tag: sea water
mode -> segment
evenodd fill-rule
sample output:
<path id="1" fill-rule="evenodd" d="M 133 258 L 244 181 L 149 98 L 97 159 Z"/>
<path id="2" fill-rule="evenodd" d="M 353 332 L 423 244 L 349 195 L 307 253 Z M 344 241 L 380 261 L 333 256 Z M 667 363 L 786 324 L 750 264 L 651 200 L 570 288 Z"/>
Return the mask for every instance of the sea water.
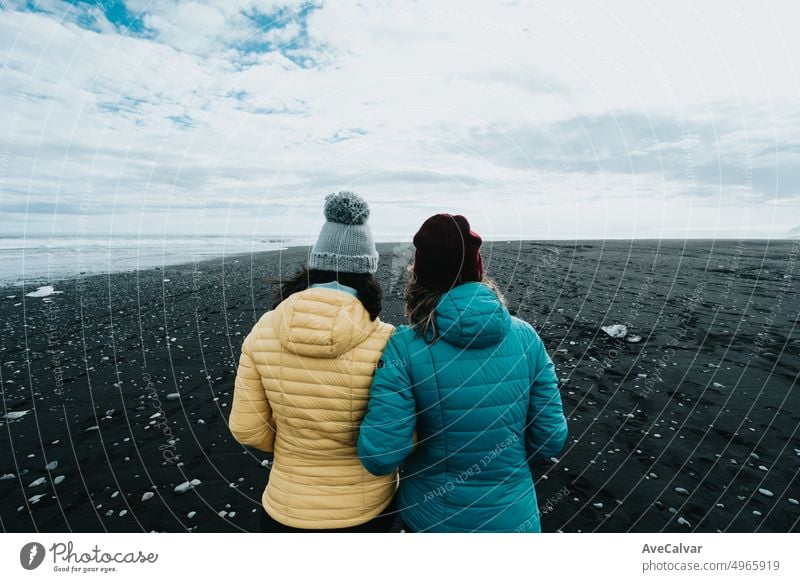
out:
<path id="1" fill-rule="evenodd" d="M 212 258 L 274 250 L 306 245 L 312 242 L 301 237 L 289 237 L 210 235 L 195 236 L 183 235 L 149 235 L 75 236 L 60 235 L 56 236 L 0 236 L 0 285 L 12 285 L 22 283 L 44 283 L 73 276 L 128 271 L 185 263 Z"/>

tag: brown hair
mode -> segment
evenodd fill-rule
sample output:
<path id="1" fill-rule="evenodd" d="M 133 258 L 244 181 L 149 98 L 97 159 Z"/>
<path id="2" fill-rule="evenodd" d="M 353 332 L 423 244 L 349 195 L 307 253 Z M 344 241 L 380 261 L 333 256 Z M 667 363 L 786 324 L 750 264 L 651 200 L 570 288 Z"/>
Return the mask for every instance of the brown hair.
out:
<path id="1" fill-rule="evenodd" d="M 371 320 L 376 320 L 382 308 L 382 291 L 379 283 L 375 276 L 369 273 L 348 273 L 310 269 L 303 264 L 291 278 L 278 282 L 280 286 L 275 296 L 273 309 L 277 307 L 280 303 L 292 294 L 308 289 L 311 285 L 336 281 L 342 285 L 348 286 L 356 290 L 358 298 L 369 314 Z"/>
<path id="2" fill-rule="evenodd" d="M 408 282 L 404 293 L 405 307 L 405 313 L 412 327 L 429 343 L 435 341 L 439 335 L 435 319 L 435 309 L 440 297 L 450 289 L 436 289 L 425 286 L 418 282 L 412 268 L 409 268 Z M 497 284 L 494 280 L 484 275 L 481 282 L 492 290 L 505 307 L 506 301 Z"/>

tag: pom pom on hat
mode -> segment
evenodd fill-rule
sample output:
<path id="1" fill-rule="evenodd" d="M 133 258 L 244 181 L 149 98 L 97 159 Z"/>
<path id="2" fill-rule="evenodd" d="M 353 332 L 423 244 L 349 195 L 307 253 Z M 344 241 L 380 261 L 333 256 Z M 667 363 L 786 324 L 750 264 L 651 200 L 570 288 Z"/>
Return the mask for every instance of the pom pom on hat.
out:
<path id="1" fill-rule="evenodd" d="M 368 203 L 361 197 L 350 191 L 343 191 L 326 196 L 324 207 L 325 222 L 311 251 L 308 264 L 310 269 L 326 271 L 353 273 L 369 273 L 373 274 L 377 271 L 379 257 L 370 228 L 367 222 L 370 212 Z"/>
<path id="2" fill-rule="evenodd" d="M 366 223 L 369 217 L 370 211 L 369 207 L 366 201 L 355 193 L 348 191 L 342 191 L 337 193 L 331 194 L 325 197 L 324 215 L 327 221 L 332 222 L 349 225 L 362 225 Z"/>

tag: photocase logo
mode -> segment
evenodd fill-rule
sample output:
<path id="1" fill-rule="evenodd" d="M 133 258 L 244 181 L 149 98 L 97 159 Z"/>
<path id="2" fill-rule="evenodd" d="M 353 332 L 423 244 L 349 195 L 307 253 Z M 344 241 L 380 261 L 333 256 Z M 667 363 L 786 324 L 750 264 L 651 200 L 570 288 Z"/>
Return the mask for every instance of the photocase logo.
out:
<path id="1" fill-rule="evenodd" d="M 40 566 L 45 557 L 45 549 L 43 545 L 37 542 L 30 542 L 23 546 L 20 552 L 20 562 L 23 568 L 27 570 L 33 570 Z"/>

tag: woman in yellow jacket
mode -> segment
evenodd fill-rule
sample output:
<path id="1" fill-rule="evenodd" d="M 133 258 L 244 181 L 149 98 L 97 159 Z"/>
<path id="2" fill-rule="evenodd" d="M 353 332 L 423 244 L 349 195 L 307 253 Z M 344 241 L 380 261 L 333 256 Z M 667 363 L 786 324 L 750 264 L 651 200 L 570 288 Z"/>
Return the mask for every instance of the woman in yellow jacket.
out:
<path id="1" fill-rule="evenodd" d="M 304 268 L 282 285 L 275 308 L 263 315 L 244 341 L 237 374 L 229 428 L 238 442 L 275 455 L 262 499 L 261 528 L 266 531 L 388 531 L 394 521 L 393 499 L 397 475 L 375 476 L 364 470 L 356 450 L 360 422 L 365 414 L 373 374 L 394 327 L 380 321 L 381 289 L 373 274 L 377 271 L 378 255 L 367 221 L 370 209 L 364 200 L 349 191 L 327 196 L 324 210 L 326 222 Z"/>

